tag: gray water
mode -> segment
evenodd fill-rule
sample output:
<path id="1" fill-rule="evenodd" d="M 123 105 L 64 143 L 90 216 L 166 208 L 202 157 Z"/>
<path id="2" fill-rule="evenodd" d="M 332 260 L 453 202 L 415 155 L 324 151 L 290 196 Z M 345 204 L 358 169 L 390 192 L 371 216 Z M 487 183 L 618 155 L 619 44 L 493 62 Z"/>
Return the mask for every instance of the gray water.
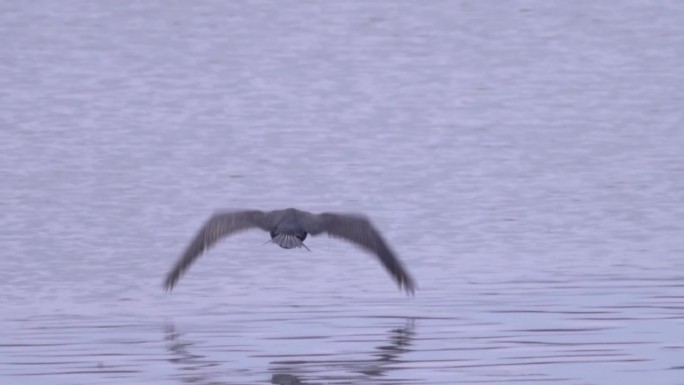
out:
<path id="1" fill-rule="evenodd" d="M 299 382 L 306 384 L 684 384 L 684 108 L 684 3 L 672 1 L 496 1 L 204 2 L 66 1 L 0 2 L 0 384 L 255 384 Z M 306 239 L 312 253 L 263 245 L 269 235 L 254 231 L 226 240 L 198 261 L 171 294 L 161 291 L 164 275 L 205 219 L 216 209 L 244 207 L 363 212 L 372 218 L 415 277 L 420 288 L 415 297 L 403 296 L 375 259 L 350 245 L 323 237 Z"/>

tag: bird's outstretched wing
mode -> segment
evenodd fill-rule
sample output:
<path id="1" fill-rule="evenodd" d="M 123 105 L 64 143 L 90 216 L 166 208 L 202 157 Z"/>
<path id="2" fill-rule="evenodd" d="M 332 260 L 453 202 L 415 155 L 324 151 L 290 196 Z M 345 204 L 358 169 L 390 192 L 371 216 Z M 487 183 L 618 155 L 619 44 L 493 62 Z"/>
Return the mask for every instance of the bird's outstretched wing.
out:
<path id="1" fill-rule="evenodd" d="M 164 286 L 167 291 L 170 291 L 184 273 L 195 260 L 222 238 L 226 237 L 240 231 L 252 228 L 260 228 L 268 231 L 265 212 L 256 210 L 248 210 L 244 211 L 220 212 L 213 215 L 203 226 L 167 275 Z"/>
<path id="2" fill-rule="evenodd" d="M 322 213 L 318 215 L 310 214 L 303 219 L 305 229 L 308 233 L 315 235 L 325 232 L 331 236 L 344 239 L 350 241 L 375 254 L 397 283 L 401 289 L 403 289 L 408 293 L 413 294 L 416 288 L 413 278 L 408 273 L 402 264 L 389 247 L 381 235 L 371 222 L 366 218 L 359 215 L 335 213 Z"/>

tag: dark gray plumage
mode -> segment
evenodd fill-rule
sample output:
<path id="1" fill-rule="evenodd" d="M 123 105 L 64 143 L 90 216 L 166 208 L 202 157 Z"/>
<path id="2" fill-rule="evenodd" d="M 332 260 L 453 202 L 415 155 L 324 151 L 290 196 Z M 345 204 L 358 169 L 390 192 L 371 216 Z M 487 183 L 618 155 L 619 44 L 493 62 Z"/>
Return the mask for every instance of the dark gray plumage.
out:
<path id="1" fill-rule="evenodd" d="M 241 231 L 256 228 L 269 232 L 272 242 L 286 249 L 301 247 L 307 248 L 303 242 L 308 234 L 315 235 L 326 233 L 333 237 L 341 238 L 354 243 L 375 254 L 397 283 L 399 287 L 412 294 L 416 288 L 413 280 L 373 225 L 366 217 L 353 214 L 329 213 L 315 214 L 291 208 L 266 212 L 255 210 L 220 212 L 213 215 L 204 225 L 168 274 L 164 285 L 167 290 L 171 290 L 182 275 L 196 259 L 221 239 Z"/>

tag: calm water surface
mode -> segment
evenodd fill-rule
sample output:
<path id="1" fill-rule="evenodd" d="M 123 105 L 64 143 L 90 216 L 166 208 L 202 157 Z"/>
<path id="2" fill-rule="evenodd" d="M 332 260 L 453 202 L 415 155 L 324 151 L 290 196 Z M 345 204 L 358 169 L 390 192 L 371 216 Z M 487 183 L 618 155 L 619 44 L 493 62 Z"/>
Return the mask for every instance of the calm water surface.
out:
<path id="1" fill-rule="evenodd" d="M 684 165 L 684 93 L 684 2 L 543 2 L 446 1 L 306 2 L 113 2 L 68 1 L 3 2 L 0 6 L 0 348 L 0 384 L 484 384 L 684 384 Z M 313 211 L 359 211 L 372 216 L 421 286 L 415 297 L 404 297 L 375 260 L 349 245 L 322 237 L 307 240 L 312 253 L 263 245 L 268 235 L 252 231 L 220 244 L 194 266 L 171 294 L 162 292 L 162 278 L 202 222 L 217 208 L 279 208 L 292 206 Z"/>

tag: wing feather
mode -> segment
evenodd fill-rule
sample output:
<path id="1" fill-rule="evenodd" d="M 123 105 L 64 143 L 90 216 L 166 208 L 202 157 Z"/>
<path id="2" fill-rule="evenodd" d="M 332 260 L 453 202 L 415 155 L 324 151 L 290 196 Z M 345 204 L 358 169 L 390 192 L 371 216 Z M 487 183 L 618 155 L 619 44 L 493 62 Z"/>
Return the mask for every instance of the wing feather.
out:
<path id="1" fill-rule="evenodd" d="M 313 235 L 324 232 L 333 237 L 341 238 L 354 243 L 368 251 L 374 253 L 396 282 L 400 288 L 411 294 L 415 291 L 416 287 L 415 283 L 413 279 L 390 248 L 382 236 L 372 223 L 365 217 L 359 215 L 334 213 L 323 213 L 319 215 L 310 214 L 304 222 L 306 231 Z"/>
<path id="2" fill-rule="evenodd" d="M 193 240 L 187 247 L 184 252 L 167 275 L 164 286 L 167 291 L 171 290 L 190 265 L 221 239 L 231 235 L 237 232 L 246 230 L 252 228 L 260 228 L 268 231 L 265 212 L 255 210 L 247 210 L 245 211 L 219 212 L 210 217 L 198 232 Z"/>

